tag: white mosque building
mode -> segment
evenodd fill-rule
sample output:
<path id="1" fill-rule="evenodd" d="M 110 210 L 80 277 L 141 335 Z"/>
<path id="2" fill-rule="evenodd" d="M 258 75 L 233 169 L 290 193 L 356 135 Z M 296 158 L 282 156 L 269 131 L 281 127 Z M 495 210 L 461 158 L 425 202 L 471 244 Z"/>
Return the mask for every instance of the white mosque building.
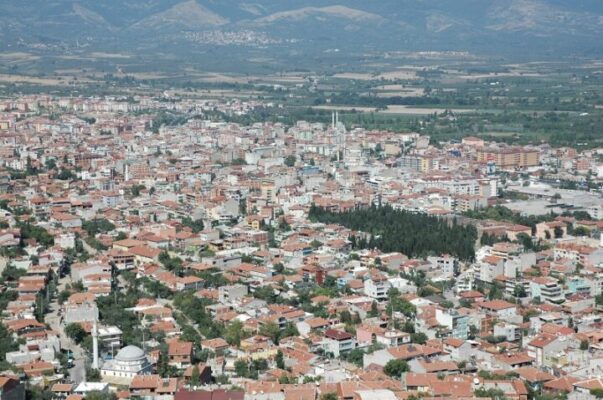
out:
<path id="1" fill-rule="evenodd" d="M 134 376 L 151 374 L 152 370 L 152 367 L 144 351 L 136 346 L 130 345 L 121 349 L 113 359 L 104 361 L 102 367 L 100 368 L 101 376 L 110 380 L 114 379 L 125 380 L 130 380 L 134 378 Z"/>

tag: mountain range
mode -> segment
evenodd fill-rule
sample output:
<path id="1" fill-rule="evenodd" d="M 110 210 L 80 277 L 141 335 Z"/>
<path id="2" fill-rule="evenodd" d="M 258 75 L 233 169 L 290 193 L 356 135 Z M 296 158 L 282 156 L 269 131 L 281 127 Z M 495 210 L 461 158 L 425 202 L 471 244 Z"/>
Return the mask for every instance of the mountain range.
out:
<path id="1" fill-rule="evenodd" d="M 541 56 L 600 55 L 603 51 L 603 2 L 599 0 L 85 0 L 12 0 L 0 2 L 0 50 L 6 51 L 24 47 L 43 48 L 50 45 L 68 47 L 81 46 L 100 51 L 110 50 L 135 54 L 140 51 L 157 51 L 185 56 L 190 49 L 204 46 L 203 39 L 191 44 L 185 33 L 214 31 L 235 32 L 258 32 L 289 44 L 278 48 L 284 57 L 292 51 L 302 51 L 311 56 L 320 54 L 328 49 L 363 52 L 373 51 L 466 51 L 481 54 L 536 57 Z"/>

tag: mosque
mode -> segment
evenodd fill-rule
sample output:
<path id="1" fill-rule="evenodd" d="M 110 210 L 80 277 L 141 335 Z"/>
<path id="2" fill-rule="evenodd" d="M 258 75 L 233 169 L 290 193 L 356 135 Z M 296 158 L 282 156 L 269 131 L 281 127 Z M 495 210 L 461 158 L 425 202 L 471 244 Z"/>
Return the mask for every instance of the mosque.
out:
<path id="1" fill-rule="evenodd" d="M 100 369 L 101 376 L 109 380 L 113 380 L 116 378 L 120 380 L 130 380 L 139 375 L 144 375 L 151 374 L 152 370 L 152 367 L 144 351 L 136 346 L 130 345 L 121 349 L 113 359 L 105 361 Z"/>

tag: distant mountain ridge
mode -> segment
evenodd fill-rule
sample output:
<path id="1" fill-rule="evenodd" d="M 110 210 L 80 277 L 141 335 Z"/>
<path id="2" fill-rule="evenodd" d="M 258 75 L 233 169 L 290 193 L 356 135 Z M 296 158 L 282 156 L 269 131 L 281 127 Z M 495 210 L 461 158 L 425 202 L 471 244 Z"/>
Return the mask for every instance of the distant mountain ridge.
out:
<path id="1" fill-rule="evenodd" d="M 129 29 L 148 30 L 163 29 L 188 29 L 192 30 L 203 29 L 224 25 L 228 23 L 229 19 L 221 16 L 211 11 L 194 0 L 189 0 L 176 4 L 164 11 L 153 14 L 137 22 L 129 27 Z"/>
<path id="2" fill-rule="evenodd" d="M 18 43 L 55 42 L 70 44 L 76 41 L 95 47 L 111 46 L 135 53 L 138 47 L 163 48 L 169 42 L 173 51 L 185 45 L 182 31 L 233 30 L 257 30 L 282 39 L 294 39 L 320 51 L 328 47 L 374 50 L 455 50 L 510 54 L 517 52 L 567 55 L 576 53 L 603 54 L 603 2 L 596 0 L 383 0 L 376 1 L 356 0 L 49 0 L 19 0 L 0 3 L 0 36 L 5 39 L 0 45 L 3 50 Z"/>

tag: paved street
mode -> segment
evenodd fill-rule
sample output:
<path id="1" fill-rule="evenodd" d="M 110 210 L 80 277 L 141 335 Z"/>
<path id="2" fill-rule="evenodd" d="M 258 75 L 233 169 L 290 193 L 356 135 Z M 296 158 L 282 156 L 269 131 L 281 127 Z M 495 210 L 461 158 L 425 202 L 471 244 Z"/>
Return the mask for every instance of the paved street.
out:
<path id="1" fill-rule="evenodd" d="M 69 375 L 70 379 L 77 384 L 83 381 L 85 377 L 86 354 L 84 350 L 64 334 L 62 323 L 61 307 L 55 297 L 49 305 L 50 310 L 45 317 L 45 322 L 49 325 L 51 329 L 59 333 L 61 345 L 62 349 L 71 351 L 74 359 L 74 367 L 69 370 Z M 65 277 L 60 280 L 57 289 L 57 294 L 64 290 L 67 284 L 72 282 L 69 277 Z"/>

